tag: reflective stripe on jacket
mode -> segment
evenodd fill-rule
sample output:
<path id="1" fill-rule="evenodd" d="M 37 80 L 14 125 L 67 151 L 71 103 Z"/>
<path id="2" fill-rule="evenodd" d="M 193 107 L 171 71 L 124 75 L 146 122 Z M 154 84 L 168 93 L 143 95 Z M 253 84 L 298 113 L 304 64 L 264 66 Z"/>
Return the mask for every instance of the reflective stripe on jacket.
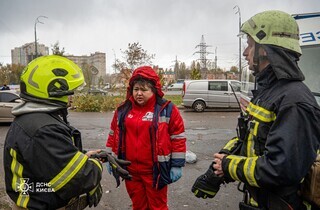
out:
<path id="1" fill-rule="evenodd" d="M 293 196 L 297 196 L 297 191 L 300 183 L 315 160 L 320 139 L 320 110 L 310 90 L 300 81 L 284 80 L 277 80 L 271 68 L 266 70 L 264 77 L 259 79 L 260 88 L 254 93 L 254 97 L 246 110 L 248 119 L 248 129 L 241 150 L 240 154 L 230 155 L 223 159 L 223 170 L 226 176 L 234 180 L 244 182 L 254 192 L 256 199 L 261 200 L 262 195 L 261 192 L 267 192 L 278 195 L 294 206 L 295 198 L 287 195 L 291 193 Z M 224 150 L 232 151 L 235 144 L 240 141 L 235 137 L 225 146 Z M 289 192 L 286 188 L 290 188 Z"/>
<path id="2" fill-rule="evenodd" d="M 159 189 L 172 182 L 170 178 L 170 171 L 171 167 L 183 167 L 185 164 L 186 142 L 183 120 L 176 106 L 174 106 L 171 102 L 161 99 L 159 100 L 154 107 L 152 122 L 149 127 L 144 127 L 140 129 L 140 132 L 147 132 L 149 137 L 151 154 L 152 165 L 150 165 L 150 170 L 153 174 L 154 180 L 154 186 Z M 126 135 L 126 129 L 123 123 L 125 118 L 126 118 L 132 107 L 132 101 L 128 100 L 123 106 L 118 108 L 111 123 L 111 130 L 109 134 L 106 146 L 107 146 L 107 151 L 111 152 L 116 155 L 121 159 L 127 159 L 126 150 L 133 149 L 127 147 L 126 141 L 130 141 L 131 140 L 124 137 L 131 138 Z M 129 161 L 135 161 L 134 159 Z"/>
<path id="3" fill-rule="evenodd" d="M 56 209 L 65 206 L 71 198 L 75 197 L 88 192 L 100 183 L 102 170 L 102 166 L 98 161 L 89 158 L 74 146 L 76 140 L 78 145 L 81 137 L 78 131 L 67 125 L 56 116 L 46 113 L 30 113 L 22 115 L 16 117 L 9 130 L 6 139 L 4 149 L 4 161 L 6 190 L 11 199 L 15 202 L 17 206 L 30 209 Z"/>

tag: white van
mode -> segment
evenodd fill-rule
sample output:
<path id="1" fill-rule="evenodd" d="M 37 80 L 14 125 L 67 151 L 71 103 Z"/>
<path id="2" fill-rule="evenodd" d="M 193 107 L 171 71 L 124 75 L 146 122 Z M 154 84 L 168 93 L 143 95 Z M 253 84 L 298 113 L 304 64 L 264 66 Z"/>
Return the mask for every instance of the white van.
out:
<path id="1" fill-rule="evenodd" d="M 183 85 L 183 83 L 175 83 L 170 85 L 167 87 L 168 92 L 169 91 L 182 91 Z"/>
<path id="2" fill-rule="evenodd" d="M 240 91 L 241 83 L 236 80 L 188 80 L 184 82 L 183 89 L 183 101 L 182 105 L 187 108 L 192 108 L 197 112 L 201 112 L 208 108 L 231 108 L 238 109 L 239 105 L 235 96 L 235 93 L 238 99 L 240 98 Z M 234 94 L 230 86 L 231 84 L 235 92 Z"/>

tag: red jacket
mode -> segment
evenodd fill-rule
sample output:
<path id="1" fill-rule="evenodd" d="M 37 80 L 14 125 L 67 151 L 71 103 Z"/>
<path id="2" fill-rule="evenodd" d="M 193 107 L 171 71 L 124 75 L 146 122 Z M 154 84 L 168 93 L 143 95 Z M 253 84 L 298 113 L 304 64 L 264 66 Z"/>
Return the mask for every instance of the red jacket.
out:
<path id="1" fill-rule="evenodd" d="M 153 111 L 155 103 L 155 96 L 153 96 L 147 103 L 145 106 L 141 107 L 136 105 L 133 100 L 131 96 L 130 100 L 132 103 L 132 109 L 128 113 L 126 120 L 125 118 L 126 136 L 126 144 L 125 151 L 127 160 L 131 161 L 131 164 L 128 168 L 131 174 L 137 173 L 141 174 L 152 173 L 153 160 L 152 155 L 151 143 L 150 139 L 149 128 L 151 126 L 153 118 Z"/>
<path id="2" fill-rule="evenodd" d="M 145 106 L 141 107 L 135 105 L 133 98 L 130 94 L 126 102 L 117 109 L 112 120 L 111 127 L 106 146 L 108 152 L 111 152 L 119 158 L 131 161 L 131 165 L 127 168 L 131 174 L 153 174 L 154 180 L 154 186 L 159 189 L 172 182 L 170 178 L 170 171 L 171 167 L 183 167 L 185 163 L 186 142 L 184 126 L 183 120 L 176 106 L 169 101 L 164 100 L 157 93 L 150 99 Z M 137 75 L 133 74 L 133 77 Z"/>

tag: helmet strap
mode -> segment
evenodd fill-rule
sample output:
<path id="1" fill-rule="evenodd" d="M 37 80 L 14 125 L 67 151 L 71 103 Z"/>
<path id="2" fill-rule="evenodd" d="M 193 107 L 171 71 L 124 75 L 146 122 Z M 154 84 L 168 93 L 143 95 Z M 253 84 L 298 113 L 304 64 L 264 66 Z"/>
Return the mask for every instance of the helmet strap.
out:
<path id="1" fill-rule="evenodd" d="M 62 118 L 64 122 L 68 125 L 69 125 L 69 123 L 67 119 L 68 112 L 67 108 L 63 108 L 65 109 L 60 109 L 59 112 L 59 114 Z"/>
<path id="2" fill-rule="evenodd" d="M 260 63 L 263 61 L 268 60 L 268 57 L 264 55 L 260 55 L 259 51 L 263 46 L 260 44 L 259 43 L 255 42 L 255 50 L 253 58 L 253 67 L 254 71 L 253 74 L 254 76 L 260 72 Z"/>
<path id="3" fill-rule="evenodd" d="M 50 97 L 60 97 L 69 95 L 73 95 L 74 93 L 74 91 L 73 90 L 69 90 L 63 91 L 57 90 L 59 91 L 48 91 L 49 98 Z"/>
<path id="4" fill-rule="evenodd" d="M 260 62 L 259 57 L 259 49 L 261 46 L 259 43 L 255 42 L 255 49 L 253 59 L 253 71 L 254 69 L 253 75 L 255 76 L 259 71 Z"/>

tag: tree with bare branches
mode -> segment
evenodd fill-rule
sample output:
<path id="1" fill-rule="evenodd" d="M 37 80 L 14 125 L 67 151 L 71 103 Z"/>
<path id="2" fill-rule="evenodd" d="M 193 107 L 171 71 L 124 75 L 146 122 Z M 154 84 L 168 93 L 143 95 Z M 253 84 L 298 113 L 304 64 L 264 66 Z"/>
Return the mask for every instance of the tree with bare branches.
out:
<path id="1" fill-rule="evenodd" d="M 140 66 L 145 65 L 152 65 L 152 61 L 155 57 L 155 54 L 150 54 L 145 50 L 143 49 L 141 44 L 138 42 L 134 42 L 133 44 L 129 43 L 128 45 L 128 49 L 124 50 L 121 50 L 121 51 L 123 55 L 123 61 L 118 59 L 116 59 L 115 64 L 114 62 L 113 67 L 116 71 L 118 73 L 117 78 L 118 82 L 127 85 L 128 82 L 131 76 L 134 69 Z"/>

